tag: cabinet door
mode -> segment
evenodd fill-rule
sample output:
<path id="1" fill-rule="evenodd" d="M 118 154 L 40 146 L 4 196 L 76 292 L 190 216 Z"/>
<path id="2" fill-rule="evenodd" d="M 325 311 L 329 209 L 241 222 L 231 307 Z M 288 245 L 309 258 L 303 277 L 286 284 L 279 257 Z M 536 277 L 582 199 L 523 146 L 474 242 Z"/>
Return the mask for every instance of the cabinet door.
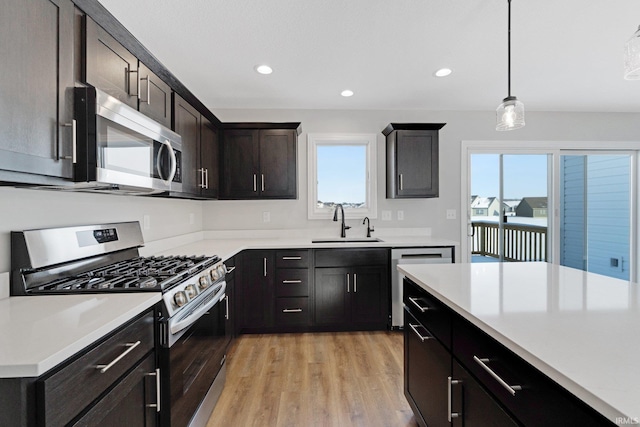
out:
<path id="1" fill-rule="evenodd" d="M 258 188 L 259 130 L 232 129 L 224 130 L 223 143 L 223 197 L 229 199 L 249 199 L 259 197 Z"/>
<path id="2" fill-rule="evenodd" d="M 139 97 L 138 110 L 168 128 L 171 128 L 171 88 L 143 64 L 140 61 L 138 69 L 138 77 Z"/>
<path id="3" fill-rule="evenodd" d="M 405 309 L 405 360 L 404 364 L 405 372 L 405 394 L 416 417 L 421 419 L 421 425 L 427 425 L 431 427 L 449 427 L 447 394 L 448 380 L 451 370 L 451 355 L 441 343 L 436 339 L 412 316 Z"/>
<path id="4" fill-rule="evenodd" d="M 242 311 L 243 315 L 242 324 L 244 329 L 252 329 L 272 326 L 275 300 L 273 288 L 273 283 L 275 271 L 274 255 L 273 251 L 250 251 L 243 254 L 242 297 L 238 304 L 242 305 Z"/>
<path id="5" fill-rule="evenodd" d="M 138 59 L 125 48 L 90 18 L 86 17 L 85 21 L 86 27 L 85 82 L 103 91 L 136 109 L 138 108 Z"/>
<path id="6" fill-rule="evenodd" d="M 388 292 L 389 284 L 387 269 L 379 267 L 360 267 L 353 270 L 353 274 L 351 274 L 352 287 L 350 295 L 351 303 L 351 321 L 354 323 L 378 323 L 384 325 L 388 324 L 389 308 Z"/>
<path id="7" fill-rule="evenodd" d="M 158 393 L 157 388 L 154 354 L 152 353 L 127 375 L 105 396 L 99 401 L 83 416 L 72 425 L 77 426 L 126 427 L 151 427 L 157 425 L 157 414 L 156 409 Z"/>
<path id="8" fill-rule="evenodd" d="M 437 197 L 439 188 L 438 157 L 438 131 L 408 131 L 402 130 L 397 132 L 396 151 L 396 193 L 397 197 L 413 198 L 418 197 Z"/>
<path id="9" fill-rule="evenodd" d="M 200 137 L 201 115 L 197 110 L 185 101 L 178 95 L 174 93 L 174 97 L 173 114 L 174 114 L 173 127 L 174 131 L 182 136 L 182 151 L 181 155 L 182 169 L 182 192 L 190 194 L 199 195 L 200 175 L 197 170 L 199 166 L 198 152 L 200 143 Z"/>
<path id="10" fill-rule="evenodd" d="M 490 426 L 494 427 L 509 426 L 516 426 L 518 425 L 502 408 L 458 362 L 453 361 L 452 379 L 455 383 L 451 385 L 452 412 L 457 415 L 452 419 L 452 426 L 479 427 Z"/>
<path id="11" fill-rule="evenodd" d="M 314 297 L 315 309 L 315 320 L 317 324 L 347 324 L 350 319 L 350 310 L 348 297 L 352 290 L 352 285 L 350 282 L 350 270 L 346 268 L 316 268 L 314 285 L 315 289 Z"/>
<path id="12" fill-rule="evenodd" d="M 0 76 L 0 149 L 0 170 L 67 178 L 72 178 L 72 133 L 71 128 L 63 125 L 71 122 L 73 111 L 73 43 L 74 7 L 70 0 L 34 0 L 27 2 L 16 0 L 0 0 L 0 56 L 2 60 L 2 72 Z M 8 174 L 5 179 L 23 182 L 42 182 L 42 177 L 22 175 L 18 178 Z"/>
<path id="13" fill-rule="evenodd" d="M 294 130 L 260 130 L 259 157 L 260 166 L 259 177 L 259 192 L 262 198 L 268 198 L 293 199 L 297 198 L 297 183 L 296 152 L 297 138 Z"/>
<path id="14" fill-rule="evenodd" d="M 200 194 L 205 197 L 210 198 L 218 198 L 219 192 L 219 147 L 218 132 L 210 121 L 202 116 L 201 130 L 200 153 L 199 157 L 200 161 L 199 172 L 203 180 Z"/>

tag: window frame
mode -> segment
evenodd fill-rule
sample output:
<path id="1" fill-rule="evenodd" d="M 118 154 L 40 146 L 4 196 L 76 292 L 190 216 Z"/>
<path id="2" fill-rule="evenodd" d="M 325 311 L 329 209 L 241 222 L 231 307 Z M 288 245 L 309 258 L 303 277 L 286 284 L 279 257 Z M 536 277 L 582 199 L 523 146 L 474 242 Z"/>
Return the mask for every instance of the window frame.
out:
<path id="1" fill-rule="evenodd" d="M 350 219 L 368 217 L 372 219 L 377 219 L 377 173 L 376 169 L 377 135 L 361 133 L 311 133 L 307 134 L 308 164 L 308 219 L 312 220 L 319 219 L 333 219 L 334 208 L 317 208 L 318 193 L 317 182 L 317 145 L 364 145 L 366 149 L 366 207 L 357 209 L 344 207 L 345 218 Z"/>

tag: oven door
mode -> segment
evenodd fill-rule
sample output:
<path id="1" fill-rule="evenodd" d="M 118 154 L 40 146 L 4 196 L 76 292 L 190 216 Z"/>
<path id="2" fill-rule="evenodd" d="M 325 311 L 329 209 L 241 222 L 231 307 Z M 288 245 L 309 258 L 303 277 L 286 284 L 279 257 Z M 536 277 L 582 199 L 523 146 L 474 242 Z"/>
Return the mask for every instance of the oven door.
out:
<path id="1" fill-rule="evenodd" d="M 226 312 L 224 293 L 220 298 L 216 298 L 214 305 L 199 314 L 198 318 L 189 326 L 173 334 L 170 333 L 171 325 L 163 329 L 169 334 L 168 340 L 169 346 L 161 350 L 161 371 L 164 367 L 162 391 L 163 413 L 161 414 L 163 426 L 189 426 L 204 400 L 208 393 L 225 360 L 225 355 L 228 339 L 226 333 L 225 320 Z M 207 420 L 213 406 L 202 410 L 210 412 L 204 416 Z M 198 413 L 198 418 L 203 416 Z"/>

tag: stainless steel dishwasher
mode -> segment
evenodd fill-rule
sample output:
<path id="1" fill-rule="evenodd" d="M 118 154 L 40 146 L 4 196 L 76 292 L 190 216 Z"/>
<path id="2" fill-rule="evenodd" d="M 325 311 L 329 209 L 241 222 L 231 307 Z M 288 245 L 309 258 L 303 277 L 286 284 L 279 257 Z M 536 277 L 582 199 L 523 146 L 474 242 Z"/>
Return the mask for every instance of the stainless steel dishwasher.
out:
<path id="1" fill-rule="evenodd" d="M 403 312 L 403 301 L 402 280 L 403 276 L 397 269 L 398 264 L 426 264 L 453 263 L 453 258 L 454 254 L 453 247 L 413 247 L 409 248 L 395 248 L 391 250 L 392 284 L 391 294 L 392 304 L 392 329 L 400 329 L 404 327 Z"/>

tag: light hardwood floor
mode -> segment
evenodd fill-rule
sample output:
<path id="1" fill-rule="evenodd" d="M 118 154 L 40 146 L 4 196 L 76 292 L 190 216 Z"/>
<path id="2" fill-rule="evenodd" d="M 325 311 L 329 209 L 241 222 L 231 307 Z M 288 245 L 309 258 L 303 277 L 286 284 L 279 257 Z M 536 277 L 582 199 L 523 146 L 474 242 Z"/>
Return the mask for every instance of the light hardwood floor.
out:
<path id="1" fill-rule="evenodd" d="M 224 390 L 206 427 L 285 426 L 356 426 L 413 427 L 417 424 L 403 394 L 403 335 L 398 332 L 344 332 L 340 333 L 319 333 L 256 335 L 242 335 L 235 341 L 227 355 L 227 377 Z"/>

